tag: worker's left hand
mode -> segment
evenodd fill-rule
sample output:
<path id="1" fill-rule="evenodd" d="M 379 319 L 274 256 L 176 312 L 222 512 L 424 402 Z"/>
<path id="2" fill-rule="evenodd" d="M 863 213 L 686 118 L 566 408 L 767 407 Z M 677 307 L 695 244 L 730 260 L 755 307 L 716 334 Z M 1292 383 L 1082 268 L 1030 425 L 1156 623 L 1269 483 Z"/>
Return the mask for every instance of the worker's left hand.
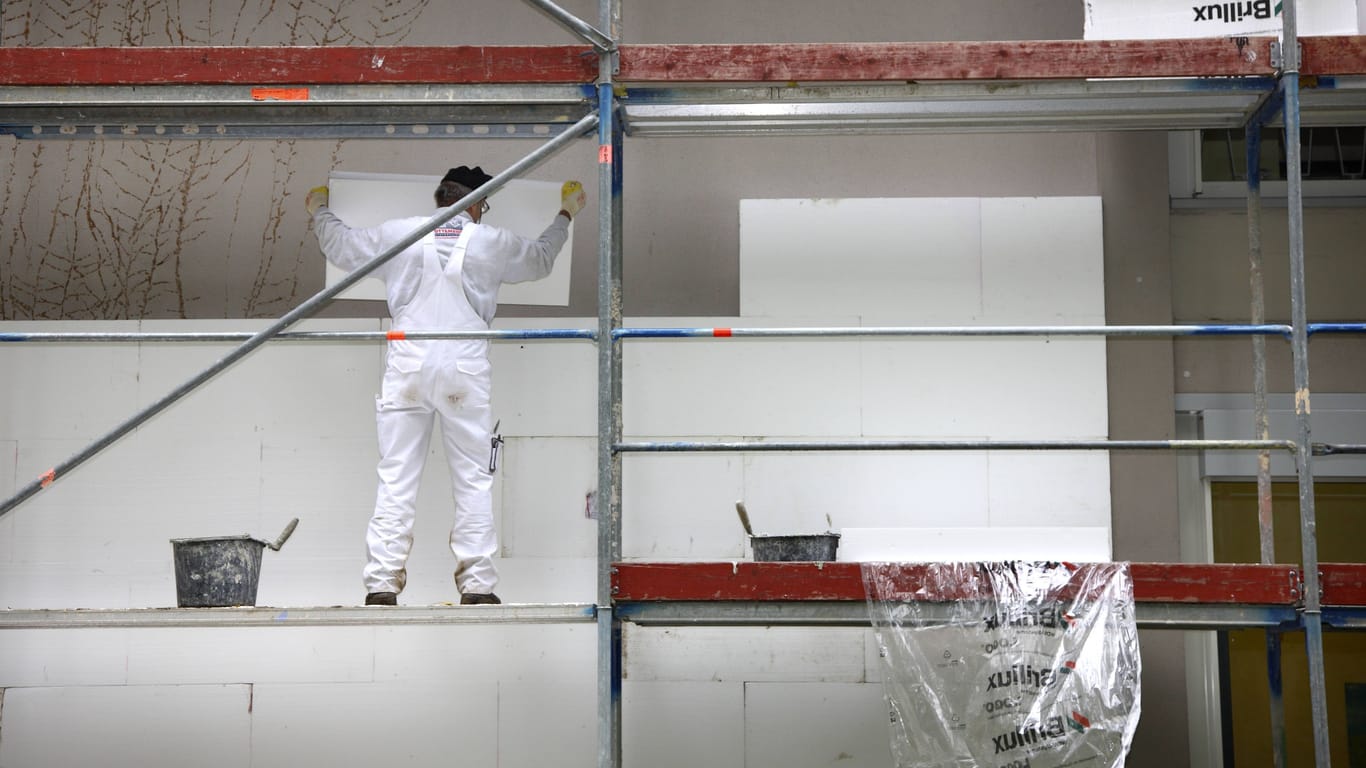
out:
<path id="1" fill-rule="evenodd" d="M 311 189 L 308 193 L 305 200 L 305 205 L 307 212 L 311 215 L 315 214 L 319 208 L 328 206 L 329 200 L 329 190 L 327 186 L 321 186 Z"/>
<path id="2" fill-rule="evenodd" d="M 562 186 L 562 197 L 561 210 L 571 219 L 579 213 L 586 203 L 586 194 L 581 183 L 577 181 L 567 181 Z"/>

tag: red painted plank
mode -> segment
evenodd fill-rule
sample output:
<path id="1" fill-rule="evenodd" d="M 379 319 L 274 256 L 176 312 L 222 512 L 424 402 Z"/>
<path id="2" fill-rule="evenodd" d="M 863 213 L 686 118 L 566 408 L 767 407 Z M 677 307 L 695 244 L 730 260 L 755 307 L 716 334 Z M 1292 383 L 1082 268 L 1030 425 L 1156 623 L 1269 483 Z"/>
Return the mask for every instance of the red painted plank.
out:
<path id="1" fill-rule="evenodd" d="M 1269 57 L 1270 37 L 1239 40 L 1224 39 L 1121 41 L 1046 41 L 622 46 L 620 81 L 642 83 L 693 82 L 803 82 L 1018 79 L 1069 79 L 1091 77 L 1172 77 L 1272 75 Z M 597 77 L 597 58 L 588 46 L 223 47 L 119 47 L 111 48 L 0 47 L 0 85 L 301 84 L 348 84 L 589 83 Z M 1366 36 L 1303 38 L 1303 75 L 1366 74 Z"/>
<path id="2" fill-rule="evenodd" d="M 1321 573 L 1322 604 L 1332 606 L 1366 606 L 1366 564 L 1352 563 L 1321 563 L 1319 569 Z"/>
<path id="3" fill-rule="evenodd" d="M 598 64 L 590 48 L 573 46 L 338 47 L 182 47 L 104 48 L 0 47 L 0 85 L 72 85 L 225 84 L 274 85 L 298 84 L 533 83 L 588 83 L 596 79 Z"/>
<path id="4" fill-rule="evenodd" d="M 622 46 L 620 81 L 630 82 L 801 82 L 1061 79 L 1085 77 L 1191 77 L 1233 75 L 1272 75 L 1269 58 L 1270 38 L 1255 38 L 1238 42 L 1228 39 L 1173 40 L 952 42 L 730 45 L 726 44 Z"/>
<path id="5" fill-rule="evenodd" d="M 1301 38 L 1302 61 L 1301 66 L 1301 73 L 1305 75 L 1357 75 L 1366 74 L 1366 36 L 1338 36 Z"/>
<path id="6" fill-rule="evenodd" d="M 865 601 L 860 563 L 721 562 L 717 563 L 618 563 L 613 565 L 614 598 L 622 601 Z M 1262 565 L 1130 563 L 1136 599 L 1141 602 L 1294 604 L 1298 599 L 1292 565 Z M 907 563 L 902 567 L 907 591 L 913 591 L 917 583 L 924 580 L 924 564 Z"/>

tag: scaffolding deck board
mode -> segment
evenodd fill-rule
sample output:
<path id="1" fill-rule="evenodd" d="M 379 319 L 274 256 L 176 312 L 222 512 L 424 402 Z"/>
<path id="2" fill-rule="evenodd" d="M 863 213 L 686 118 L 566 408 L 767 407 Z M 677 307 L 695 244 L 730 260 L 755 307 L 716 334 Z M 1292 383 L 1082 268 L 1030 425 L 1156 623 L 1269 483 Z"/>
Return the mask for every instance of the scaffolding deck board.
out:
<path id="1" fill-rule="evenodd" d="M 612 565 L 613 599 L 623 620 L 642 625 L 671 626 L 717 626 L 722 625 L 865 626 L 870 623 L 860 563 L 752 562 L 671 563 L 623 562 Z M 1131 563 L 1136 619 L 1140 627 L 1208 630 L 1236 628 L 1296 629 L 1302 623 L 1302 578 L 1296 565 Z M 1321 563 L 1326 623 L 1333 628 L 1359 629 L 1366 625 L 1366 564 Z M 902 591 L 912 591 L 924 579 L 927 563 L 906 563 L 901 566 Z M 933 615 L 934 606 L 926 606 L 927 615 Z"/>
<path id="2" fill-rule="evenodd" d="M 1242 76 L 1276 74 L 1271 37 L 1163 40 L 1046 40 L 1042 41 L 620 45 L 620 83 L 681 82 L 842 82 Z M 591 46 L 504 46 L 309 46 L 16 47 L 0 48 L 0 85 L 40 85 L 249 84 L 265 87 L 309 84 L 414 83 L 590 83 L 597 77 L 598 60 Z M 1303 75 L 1366 74 L 1366 36 L 1327 36 L 1301 38 Z"/>
<path id="3" fill-rule="evenodd" d="M 866 601 L 860 562 L 718 562 L 696 563 L 652 562 L 621 562 L 613 565 L 613 597 L 619 602 L 666 601 Z M 1298 565 L 1130 563 L 1136 603 L 1283 605 L 1292 606 L 1300 603 L 1302 586 Z M 1324 605 L 1366 607 L 1366 564 L 1321 563 L 1323 577 Z M 928 564 L 907 562 L 901 569 L 909 588 L 922 579 Z"/>

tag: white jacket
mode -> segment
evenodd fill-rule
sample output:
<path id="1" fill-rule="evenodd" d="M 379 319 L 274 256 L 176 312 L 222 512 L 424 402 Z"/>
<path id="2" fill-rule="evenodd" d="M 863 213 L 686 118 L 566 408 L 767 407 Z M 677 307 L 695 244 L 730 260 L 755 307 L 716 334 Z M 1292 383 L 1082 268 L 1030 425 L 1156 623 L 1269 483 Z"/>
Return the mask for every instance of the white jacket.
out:
<path id="1" fill-rule="evenodd" d="M 492 321 L 496 310 L 498 290 L 502 283 L 515 283 L 541 279 L 550 274 L 556 257 L 567 239 L 569 220 L 556 214 L 552 223 L 535 240 L 486 224 L 478 225 L 467 243 L 462 272 L 465 295 L 471 306 L 486 324 Z M 372 228 L 351 228 L 324 206 L 313 215 L 313 222 L 322 252 L 334 265 L 349 272 L 362 266 L 406 237 L 431 218 L 419 216 L 390 220 Z M 398 316 L 415 296 L 421 283 L 423 264 L 423 246 L 420 240 L 369 274 L 385 281 L 390 315 Z M 443 235 L 445 231 L 462 228 L 471 223 L 470 217 L 462 212 L 438 229 L 436 241 L 439 256 L 444 260 L 454 248 L 455 237 Z"/>

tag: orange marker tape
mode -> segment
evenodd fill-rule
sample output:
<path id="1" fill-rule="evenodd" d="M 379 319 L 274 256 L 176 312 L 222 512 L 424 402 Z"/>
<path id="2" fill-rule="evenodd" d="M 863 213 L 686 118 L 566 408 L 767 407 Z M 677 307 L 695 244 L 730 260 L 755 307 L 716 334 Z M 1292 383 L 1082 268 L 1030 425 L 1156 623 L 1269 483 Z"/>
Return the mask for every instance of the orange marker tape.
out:
<path id="1" fill-rule="evenodd" d="M 600 145 L 598 158 L 599 164 L 609 164 L 612 162 L 613 154 L 613 150 L 612 145 L 608 144 L 609 145 Z"/>
<path id="2" fill-rule="evenodd" d="M 386 338 L 391 341 L 398 340 L 405 340 L 406 336 L 405 331 L 399 330 L 391 330 L 386 333 Z"/>
<path id="3" fill-rule="evenodd" d="M 251 98 L 256 101 L 274 100 L 289 101 L 306 101 L 310 98 L 308 88 L 257 87 L 251 89 Z"/>
<path id="4" fill-rule="evenodd" d="M 713 328 L 713 337 L 732 337 L 732 329 L 728 328 Z"/>
<path id="5" fill-rule="evenodd" d="M 41 487 L 45 488 L 52 484 L 56 480 L 55 468 L 49 470 L 41 476 Z"/>

